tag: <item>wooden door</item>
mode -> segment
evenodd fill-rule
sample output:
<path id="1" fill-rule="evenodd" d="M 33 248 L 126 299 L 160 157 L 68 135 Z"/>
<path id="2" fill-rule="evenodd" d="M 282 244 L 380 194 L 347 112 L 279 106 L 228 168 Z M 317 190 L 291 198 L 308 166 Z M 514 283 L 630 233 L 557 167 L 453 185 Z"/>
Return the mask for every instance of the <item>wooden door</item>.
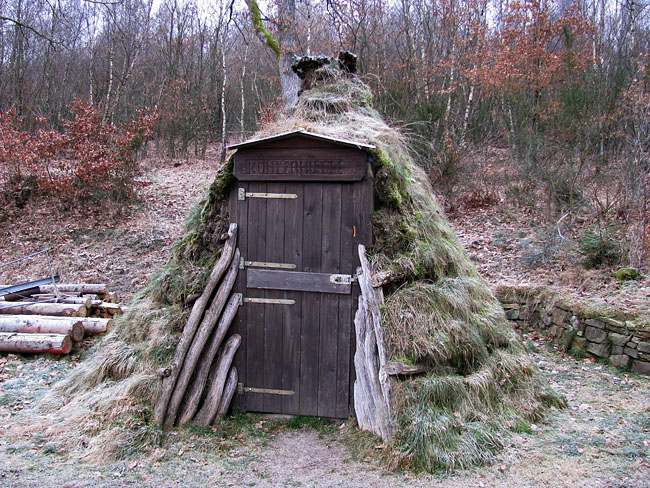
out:
<path id="1" fill-rule="evenodd" d="M 331 275 L 354 275 L 358 263 L 357 244 L 371 244 L 372 181 L 366 180 L 352 183 L 268 182 L 239 182 L 231 199 L 231 216 L 239 225 L 238 245 L 245 264 L 238 277 L 237 291 L 243 294 L 244 302 L 232 327 L 244 339 L 235 360 L 242 386 L 235 399 L 236 405 L 245 411 L 310 415 L 344 418 L 348 416 L 351 396 L 353 337 L 353 320 L 359 286 L 344 283 L 345 278 Z"/>

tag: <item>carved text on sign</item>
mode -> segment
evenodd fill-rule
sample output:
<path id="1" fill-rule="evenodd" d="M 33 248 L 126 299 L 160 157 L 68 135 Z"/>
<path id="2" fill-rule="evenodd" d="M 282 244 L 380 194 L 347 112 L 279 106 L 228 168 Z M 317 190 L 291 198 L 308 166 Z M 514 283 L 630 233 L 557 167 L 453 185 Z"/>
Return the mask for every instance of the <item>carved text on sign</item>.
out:
<path id="1" fill-rule="evenodd" d="M 318 175 L 343 175 L 343 159 L 247 159 L 245 162 L 244 172 L 250 175 L 285 175 L 289 176 Z"/>

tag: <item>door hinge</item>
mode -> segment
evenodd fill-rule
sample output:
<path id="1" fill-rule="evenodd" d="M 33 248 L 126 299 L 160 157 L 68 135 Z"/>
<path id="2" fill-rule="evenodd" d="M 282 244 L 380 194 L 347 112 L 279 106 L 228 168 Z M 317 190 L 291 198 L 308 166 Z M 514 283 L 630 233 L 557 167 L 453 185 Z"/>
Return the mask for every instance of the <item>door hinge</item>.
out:
<path id="1" fill-rule="evenodd" d="M 261 388 L 247 387 L 242 383 L 238 383 L 238 394 L 251 393 L 271 394 L 278 395 L 291 396 L 295 395 L 295 391 L 289 390 L 273 389 Z"/>
<path id="2" fill-rule="evenodd" d="M 284 305 L 291 305 L 295 304 L 295 300 L 287 299 L 276 299 L 264 298 L 248 297 L 243 298 L 243 303 L 269 304 Z"/>
<path id="3" fill-rule="evenodd" d="M 330 282 L 334 284 L 351 284 L 357 281 L 357 275 L 336 274 L 333 274 L 331 275 L 330 276 Z"/>
<path id="4" fill-rule="evenodd" d="M 252 198 L 275 199 L 297 199 L 299 195 L 290 193 L 266 193 L 246 192 L 244 188 L 238 188 L 238 200 L 243 202 L 247 198 Z"/>

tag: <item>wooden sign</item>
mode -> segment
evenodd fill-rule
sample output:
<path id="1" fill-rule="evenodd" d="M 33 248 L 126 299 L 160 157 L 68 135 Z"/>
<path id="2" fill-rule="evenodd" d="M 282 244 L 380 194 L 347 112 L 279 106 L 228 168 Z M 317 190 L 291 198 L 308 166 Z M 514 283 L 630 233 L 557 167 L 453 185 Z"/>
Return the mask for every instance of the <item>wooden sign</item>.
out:
<path id="1" fill-rule="evenodd" d="M 357 181 L 363 179 L 367 171 L 366 152 L 360 150 L 344 148 L 298 148 L 281 149 L 269 148 L 262 150 L 258 149 L 252 150 L 240 149 L 235 156 L 234 169 L 235 176 L 242 181 Z"/>

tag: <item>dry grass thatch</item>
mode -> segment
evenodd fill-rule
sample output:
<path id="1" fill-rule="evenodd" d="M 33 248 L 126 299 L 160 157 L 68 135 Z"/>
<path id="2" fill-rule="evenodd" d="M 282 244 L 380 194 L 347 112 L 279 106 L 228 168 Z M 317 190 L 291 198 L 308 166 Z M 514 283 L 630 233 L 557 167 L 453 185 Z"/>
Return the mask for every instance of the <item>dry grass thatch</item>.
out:
<path id="1" fill-rule="evenodd" d="M 389 351 L 394 359 L 423 363 L 431 367 L 428 375 L 400 382 L 395 388 L 398 431 L 388 450 L 395 463 L 418 470 L 452 469 L 486 461 L 502 446 L 504 436 L 509 430 L 526 429 L 527 423 L 539 419 L 547 408 L 563 404 L 542 379 L 507 322 L 502 309 L 476 271 L 439 208 L 425 174 L 412 162 L 404 136 L 384 123 L 371 106 L 372 97 L 367 85 L 328 66 L 319 69 L 320 84 L 300 96 L 299 103 L 258 135 L 264 136 L 301 128 L 325 135 L 375 144 L 375 193 L 378 206 L 373 216 L 374 246 L 370 251 L 376 273 L 385 278 L 386 303 L 383 312 Z M 130 446 L 157 440 L 156 428 L 151 427 L 151 406 L 159 388 L 154 371 L 171 359 L 183 320 L 182 302 L 199 289 L 219 251 L 213 247 L 228 224 L 227 195 L 233 181 L 230 165 L 218 175 L 203 206 L 192 210 L 185 236 L 167 265 L 134 301 L 126 315 L 98 347 L 94 355 L 54 389 L 43 404 L 51 414 L 63 420 L 72 405 L 75 412 L 95 410 L 91 420 L 78 419 L 81 429 L 97 433 L 96 442 L 105 447 L 107 443 L 117 446 L 114 452 L 128 453 Z M 56 408 L 66 402 L 68 409 Z"/>

